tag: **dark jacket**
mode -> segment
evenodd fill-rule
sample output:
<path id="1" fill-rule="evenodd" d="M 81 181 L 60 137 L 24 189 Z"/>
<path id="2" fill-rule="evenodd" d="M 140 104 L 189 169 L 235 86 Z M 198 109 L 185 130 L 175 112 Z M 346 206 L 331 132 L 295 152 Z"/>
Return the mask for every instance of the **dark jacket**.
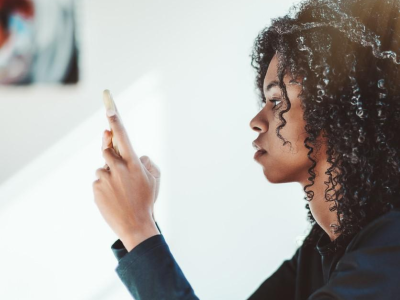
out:
<path id="1" fill-rule="evenodd" d="M 261 284 L 247 300 L 307 300 L 331 300 L 335 299 L 370 300 L 395 300 L 400 299 L 400 209 L 395 209 L 374 220 L 355 235 L 345 240 L 346 247 L 334 252 L 328 235 L 324 232 L 315 246 L 300 246 L 291 259 L 285 260 L 276 271 Z M 125 248 L 119 239 L 111 247 L 118 261 L 118 265 L 115 271 L 135 300 L 193 300 L 198 298 L 171 253 L 162 234 L 148 238 L 129 252 Z M 341 235 L 337 238 L 346 239 Z"/>

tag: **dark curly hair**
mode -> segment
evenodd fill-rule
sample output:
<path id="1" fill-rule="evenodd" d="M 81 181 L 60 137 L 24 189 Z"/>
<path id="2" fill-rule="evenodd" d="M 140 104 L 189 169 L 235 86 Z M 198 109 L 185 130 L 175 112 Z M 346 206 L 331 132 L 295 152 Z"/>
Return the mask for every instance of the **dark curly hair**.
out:
<path id="1" fill-rule="evenodd" d="M 289 111 L 291 106 L 283 79 L 286 74 L 290 74 L 292 78 L 302 77 L 302 91 L 299 96 L 306 123 L 305 130 L 307 134 L 304 144 L 308 150 L 308 157 L 312 164 L 308 171 L 310 184 L 304 187 L 306 202 L 313 200 L 314 192 L 308 189 L 314 185 L 316 160 L 313 156 L 314 148 L 319 149 L 320 142 L 317 138 L 321 132 L 327 143 L 327 160 L 331 165 L 324 174 L 329 175 L 329 181 L 325 181 L 325 201 L 335 202 L 330 211 L 337 211 L 339 225 L 334 228 L 334 233 L 350 237 L 359 232 L 364 226 L 393 208 L 400 206 L 400 191 L 399 187 L 400 173 L 400 62 L 397 58 L 400 50 L 400 0 L 306 0 L 291 7 L 287 16 L 271 19 L 271 25 L 261 31 L 256 38 L 251 56 L 251 64 L 257 72 L 256 85 L 261 106 L 265 98 L 263 91 L 263 81 L 272 57 L 277 54 L 279 83 L 286 105 L 279 112 L 280 125 L 276 129 L 277 136 L 285 143 L 291 143 L 280 135 L 280 129 L 286 125 L 284 114 Z M 307 203 L 308 214 L 307 218 L 312 227 L 303 243 L 315 245 L 323 230 L 316 222 Z M 335 248 L 344 246 L 342 239 L 335 239 L 334 244 Z"/>

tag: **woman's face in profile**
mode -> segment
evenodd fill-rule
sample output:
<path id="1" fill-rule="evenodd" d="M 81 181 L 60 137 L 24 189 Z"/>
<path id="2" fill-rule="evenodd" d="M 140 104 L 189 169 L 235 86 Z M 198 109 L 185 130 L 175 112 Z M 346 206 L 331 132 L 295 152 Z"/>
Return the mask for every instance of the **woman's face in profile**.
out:
<path id="1" fill-rule="evenodd" d="M 290 76 L 285 75 L 284 81 L 291 104 L 290 110 L 282 115 L 287 122 L 280 132 L 283 138 L 290 142 L 283 146 L 283 141 L 277 136 L 276 127 L 282 123 L 279 119 L 279 112 L 287 107 L 279 89 L 277 68 L 278 64 L 277 56 L 275 54 L 269 65 L 264 81 L 263 86 L 266 102 L 263 107 L 254 118 L 250 121 L 250 127 L 260 134 L 255 141 L 256 144 L 267 152 L 257 158 L 257 162 L 262 165 L 264 174 L 270 183 L 301 182 L 306 183 L 309 176 L 308 171 L 312 164 L 307 155 L 309 150 L 304 146 L 304 140 L 307 135 L 304 127 L 306 123 L 303 119 L 303 113 L 298 96 L 302 89 L 301 85 L 294 83 L 288 83 L 291 81 Z"/>

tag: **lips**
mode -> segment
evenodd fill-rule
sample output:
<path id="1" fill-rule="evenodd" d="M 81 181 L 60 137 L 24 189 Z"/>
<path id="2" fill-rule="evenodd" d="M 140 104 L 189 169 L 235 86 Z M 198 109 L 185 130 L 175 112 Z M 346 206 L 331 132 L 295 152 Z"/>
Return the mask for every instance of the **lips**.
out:
<path id="1" fill-rule="evenodd" d="M 255 142 L 257 141 L 253 141 L 252 144 L 255 150 L 258 151 L 265 151 L 266 153 L 266 150 L 262 148 L 262 147 L 258 145 L 259 144 Z"/>
<path id="2" fill-rule="evenodd" d="M 257 160 L 264 154 L 267 152 L 264 150 L 259 150 L 257 151 L 256 151 L 254 155 L 254 159 Z"/>
<path id="3" fill-rule="evenodd" d="M 253 146 L 256 151 L 254 155 L 254 159 L 257 160 L 264 154 L 268 152 L 260 146 L 259 145 L 256 141 L 253 141 L 252 146 L 253 144 Z"/>

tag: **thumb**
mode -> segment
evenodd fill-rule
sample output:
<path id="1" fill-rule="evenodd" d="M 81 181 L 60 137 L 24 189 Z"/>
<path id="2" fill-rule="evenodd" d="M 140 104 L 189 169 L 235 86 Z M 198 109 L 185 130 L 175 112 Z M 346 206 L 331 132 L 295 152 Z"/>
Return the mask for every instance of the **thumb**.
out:
<path id="1" fill-rule="evenodd" d="M 157 179 L 160 177 L 160 171 L 158 167 L 148 156 L 145 155 L 140 157 L 140 160 L 145 167 L 150 173 L 151 174 Z"/>

